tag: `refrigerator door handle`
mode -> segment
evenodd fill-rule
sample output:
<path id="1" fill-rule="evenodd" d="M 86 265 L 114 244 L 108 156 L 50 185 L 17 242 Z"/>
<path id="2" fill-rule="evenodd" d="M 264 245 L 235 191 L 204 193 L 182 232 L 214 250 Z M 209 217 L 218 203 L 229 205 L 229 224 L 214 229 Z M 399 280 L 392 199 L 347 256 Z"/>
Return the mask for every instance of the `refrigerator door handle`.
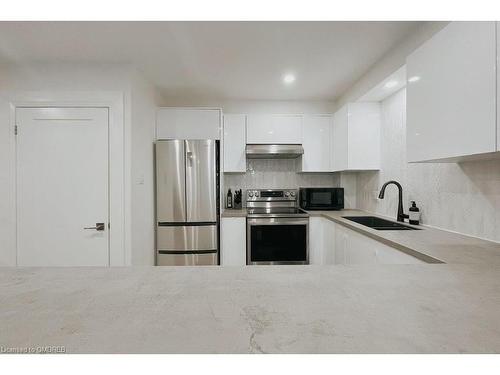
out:
<path id="1" fill-rule="evenodd" d="M 186 154 L 187 159 L 188 163 L 187 163 L 188 165 L 187 166 L 191 168 L 193 165 L 193 153 L 190 151 L 189 150 Z"/>

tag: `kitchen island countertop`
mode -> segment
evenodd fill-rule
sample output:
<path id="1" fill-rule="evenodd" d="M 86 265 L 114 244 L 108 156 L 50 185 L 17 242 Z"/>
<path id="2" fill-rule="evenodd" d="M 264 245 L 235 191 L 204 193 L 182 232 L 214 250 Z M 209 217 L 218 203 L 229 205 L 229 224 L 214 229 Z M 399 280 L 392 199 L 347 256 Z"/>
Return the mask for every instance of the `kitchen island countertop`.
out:
<path id="1" fill-rule="evenodd" d="M 1 349 L 57 345 L 65 347 L 67 353 L 481 353 L 500 352 L 500 326 L 497 321 L 500 308 L 500 267 L 482 265 L 421 264 L 415 265 L 341 266 L 286 266 L 212 267 L 48 268 L 0 268 L 0 345 Z"/>

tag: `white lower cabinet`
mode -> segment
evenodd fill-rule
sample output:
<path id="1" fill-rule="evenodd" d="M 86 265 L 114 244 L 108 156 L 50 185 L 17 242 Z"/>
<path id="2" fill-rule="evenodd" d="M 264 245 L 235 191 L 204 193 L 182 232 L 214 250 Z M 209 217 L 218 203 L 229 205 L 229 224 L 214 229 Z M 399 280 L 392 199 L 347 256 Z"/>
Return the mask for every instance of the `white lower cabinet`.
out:
<path id="1" fill-rule="evenodd" d="M 343 254 L 344 264 L 411 264 L 426 263 L 410 255 L 406 254 L 399 250 L 384 244 L 371 238 L 340 225 L 336 224 L 337 228 L 342 227 L 341 231 L 344 237 L 342 242 L 343 244 Z"/>
<path id="2" fill-rule="evenodd" d="M 343 225 L 337 224 L 325 218 L 319 217 L 310 217 L 310 235 L 309 246 L 310 264 L 410 264 L 425 263 L 416 258 L 364 235 L 347 228 Z"/>
<path id="3" fill-rule="evenodd" d="M 223 266 L 239 266 L 246 265 L 246 217 L 229 217 L 227 218 L 222 218 L 221 223 L 221 260 L 220 264 Z"/>
<path id="4" fill-rule="evenodd" d="M 376 249 L 376 245 L 380 244 L 375 240 L 346 228 L 342 228 L 346 230 L 346 237 L 345 260 L 345 264 L 377 264 L 378 262 Z M 398 251 L 396 250 L 390 250 L 393 251 Z"/>
<path id="5" fill-rule="evenodd" d="M 337 228 L 337 225 L 333 222 L 327 219 L 323 219 L 323 227 L 324 249 L 324 254 L 323 256 L 324 264 L 330 265 L 335 264 L 335 258 L 336 254 L 335 247 L 335 236 Z"/>
<path id="6" fill-rule="evenodd" d="M 413 264 L 426 263 L 420 260 L 419 259 L 409 255 L 385 245 L 378 243 L 378 247 L 376 249 L 378 263 L 383 264 Z"/>
<path id="7" fill-rule="evenodd" d="M 335 224 L 331 221 L 321 217 L 310 217 L 309 226 L 309 264 L 318 265 L 331 264 L 335 264 L 335 247 L 334 238 L 336 229 Z"/>
<path id="8" fill-rule="evenodd" d="M 323 221 L 325 220 L 320 217 L 310 217 L 309 222 L 309 264 L 317 265 L 324 264 L 323 255 L 324 257 L 325 250 Z"/>
<path id="9" fill-rule="evenodd" d="M 345 227 L 335 224 L 334 225 L 335 229 L 334 236 L 334 264 L 346 264 L 346 259 L 348 235 L 347 230 Z"/>

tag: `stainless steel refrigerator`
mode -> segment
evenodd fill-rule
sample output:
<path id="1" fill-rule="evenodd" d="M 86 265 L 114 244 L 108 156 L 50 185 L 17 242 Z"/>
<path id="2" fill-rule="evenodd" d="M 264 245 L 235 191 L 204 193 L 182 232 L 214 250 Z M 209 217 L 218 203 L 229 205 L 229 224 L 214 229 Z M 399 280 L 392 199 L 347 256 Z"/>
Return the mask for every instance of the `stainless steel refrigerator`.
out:
<path id="1" fill-rule="evenodd" d="M 219 259 L 219 142 L 215 140 L 161 140 L 156 142 L 155 150 L 156 158 L 156 205 L 157 219 L 156 264 L 160 266 L 183 265 L 218 265 Z"/>

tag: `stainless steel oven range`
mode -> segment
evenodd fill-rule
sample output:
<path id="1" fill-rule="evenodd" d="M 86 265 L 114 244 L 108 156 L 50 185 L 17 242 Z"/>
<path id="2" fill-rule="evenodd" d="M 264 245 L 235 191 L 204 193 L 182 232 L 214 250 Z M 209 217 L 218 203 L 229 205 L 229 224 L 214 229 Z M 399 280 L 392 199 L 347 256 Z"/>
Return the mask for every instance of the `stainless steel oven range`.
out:
<path id="1" fill-rule="evenodd" d="M 246 198 L 247 204 L 247 265 L 254 265 L 304 264 L 309 264 L 308 237 L 309 214 L 298 207 L 298 190 L 292 189 L 270 189 L 268 190 L 247 190 Z"/>

